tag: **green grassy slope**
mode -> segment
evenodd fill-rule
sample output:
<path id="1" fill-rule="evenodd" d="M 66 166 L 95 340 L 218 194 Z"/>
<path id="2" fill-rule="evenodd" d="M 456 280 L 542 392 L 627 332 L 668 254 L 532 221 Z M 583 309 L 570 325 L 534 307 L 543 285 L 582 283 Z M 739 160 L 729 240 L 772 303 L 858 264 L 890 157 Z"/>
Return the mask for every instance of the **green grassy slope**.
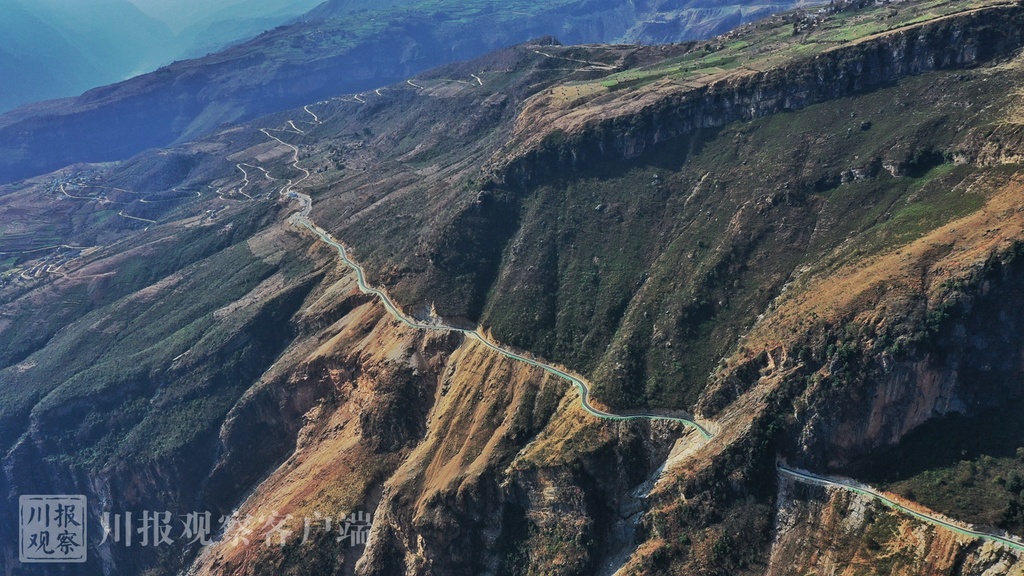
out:
<path id="1" fill-rule="evenodd" d="M 1015 302 L 1014 274 L 965 280 L 929 266 L 962 253 L 966 268 L 985 268 L 997 246 L 964 231 L 966 246 L 929 235 L 959 218 L 976 217 L 998 238 L 986 205 L 1020 177 L 1018 91 L 1024 76 L 1016 51 L 905 76 L 870 90 L 841 90 L 846 78 L 819 79 L 842 96 L 741 122 L 705 118 L 701 128 L 645 140 L 632 131 L 663 92 L 683 99 L 677 63 L 692 62 L 723 92 L 750 86 L 719 75 L 729 54 L 752 64 L 767 43 L 722 46 L 723 40 L 664 48 L 520 46 L 468 64 L 451 65 L 375 93 L 333 99 L 222 131 L 199 143 L 143 156 L 104 171 L 107 184 L 175 198 L 166 209 L 145 208 L 156 223 L 111 225 L 98 199 L 62 199 L 50 189 L 37 198 L 58 207 L 86 201 L 77 211 L 54 209 L 52 228 L 103 240 L 107 279 L 67 285 L 56 276 L 10 281 L 3 323 L 1 440 L 13 447 L 29 427 L 50 462 L 93 470 L 147 459 L 182 458 L 202 443 L 210 452 L 230 407 L 264 374 L 293 336 L 290 321 L 321 274 L 304 254 L 312 239 L 290 235 L 272 258 L 257 255 L 256 240 L 286 216 L 276 196 L 286 178 L 299 179 L 290 148 L 273 142 L 260 128 L 295 146 L 308 177 L 301 186 L 314 200 L 313 220 L 352 247 L 352 255 L 411 312 L 424 317 L 432 305 L 451 322 L 480 323 L 498 339 L 585 374 L 596 383 L 595 399 L 620 409 L 671 408 L 750 419 L 723 431 L 723 440 L 652 500 L 638 537 L 654 544 L 637 553 L 648 572 L 747 574 L 763 569 L 771 533 L 776 455 L 847 469 L 880 446 L 901 434 L 868 433 L 871 401 L 897 393 L 876 387 L 897 382 L 885 365 L 911 373 L 939 353 L 966 350 L 955 322 L 972 338 L 998 319 L 999 305 L 956 312 L 952 304 L 982 294 L 989 279 L 995 303 Z M 1017 431 L 1010 428 L 984 450 L 966 443 L 956 463 L 953 448 L 879 480 L 914 493 L 940 510 L 960 510 L 948 500 L 963 486 L 984 484 L 977 518 L 993 521 L 1015 501 Z M 510 135 L 545 133 L 536 105 L 638 121 L 593 126 L 535 141 L 562 153 L 547 173 L 505 162 Z M 809 90 L 805 64 L 836 56 L 791 35 L 807 16 L 795 16 L 744 31 L 770 43 L 788 33 L 774 59 L 776 88 L 798 94 Z M 979 360 L 953 390 L 967 399 L 1013 400 L 1018 375 L 1011 367 L 986 378 Z M 883 9 L 846 12 L 816 24 L 819 37 L 839 33 L 835 21 L 875 33 Z M 939 9 L 952 14 L 973 3 L 907 3 L 899 12 L 912 20 Z M 599 149 L 606 142 L 654 142 L 579 162 L 573 151 Z M 564 109 L 542 98 L 582 85 L 593 92 Z M 882 431 L 898 428 L 907 406 L 885 406 Z M 988 13 L 1011 33 L 1020 9 L 1003 7 Z M 926 451 L 936 435 L 908 436 L 905 450 Z M 32 233 L 18 229 L 0 240 L 21 246 Z M 34 256 L 1 261 L 23 272 Z M 952 17 L 938 26 L 954 33 L 962 21 Z M 55 311 L 44 318 L 27 314 L 35 306 Z M 495 177 L 494 165 L 522 171 Z M 648 82 L 644 71 L 673 69 Z M 932 284 L 951 282 L 936 300 Z M 999 420 L 1015 415 L 1009 402 Z"/>

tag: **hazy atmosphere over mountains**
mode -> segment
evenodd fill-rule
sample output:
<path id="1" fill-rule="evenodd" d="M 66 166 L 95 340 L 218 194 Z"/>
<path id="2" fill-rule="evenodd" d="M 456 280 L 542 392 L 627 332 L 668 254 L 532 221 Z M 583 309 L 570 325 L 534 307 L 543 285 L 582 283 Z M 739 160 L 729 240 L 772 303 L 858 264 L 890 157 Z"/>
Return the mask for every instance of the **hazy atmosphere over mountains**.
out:
<path id="1" fill-rule="evenodd" d="M 546 35 L 554 35 L 564 43 L 609 42 L 667 42 L 711 36 L 749 20 L 802 2 L 713 2 L 706 0 L 654 0 L 647 2 L 623 2 L 619 0 L 552 0 L 547 2 L 483 0 L 391 0 L 383 3 L 364 0 L 329 0 L 295 22 L 223 52 L 193 61 L 181 62 L 152 73 L 72 99 L 31 105 L 0 117 L 0 182 L 37 174 L 80 161 L 120 160 L 147 148 L 199 136 L 225 122 L 235 122 L 342 93 L 368 89 L 395 82 L 442 63 L 479 56 L 485 52 Z M 72 58 L 57 52 L 44 67 L 29 59 L 8 61 L 30 80 L 5 84 L 13 92 L 23 85 L 51 86 L 45 77 L 53 71 L 60 80 Z M 184 1 L 171 3 L 182 10 L 174 16 L 177 27 L 189 18 L 212 18 L 210 11 L 218 4 L 202 5 L 206 11 L 197 14 L 189 9 L 200 5 Z M 211 14 L 242 12 L 248 16 L 275 5 L 263 0 L 248 0 Z M 137 61 L 161 36 L 157 30 L 142 50 L 120 49 L 122 57 Z M 139 4 L 146 9 L 171 19 L 168 9 Z M 124 8 L 127 0 L 99 0 Z M 97 26 L 106 35 L 120 26 Z M 32 29 L 30 25 L 10 38 L 20 38 Z M 106 17 L 98 12 L 93 21 Z"/>
<path id="2" fill-rule="evenodd" d="M 0 116 L 0 574 L 46 576 L 791 575 L 1020 576 L 1024 571 L 1024 2 L 1012 0 L 852 0 L 802 6 L 710 1 L 524 0 L 333 0 L 234 46 L 67 99 L 32 103 Z M 182 38 L 185 31 L 286 17 L 275 3 L 117 3 L 104 12 L 48 3 L 8 5 L 21 23 L 10 43 L 61 37 L 25 56 L 60 63 L 60 51 L 128 62 L 144 55 L 96 42 L 87 51 L 56 25 L 97 33 L 93 16 L 116 13 L 152 38 Z"/>
<path id="3" fill-rule="evenodd" d="M 319 0 L 226 0 L 197 2 L 190 0 L 0 0 L 0 112 L 32 101 L 76 95 L 90 88 L 119 81 L 149 71 L 178 59 L 200 56 L 278 25 L 318 4 Z"/>

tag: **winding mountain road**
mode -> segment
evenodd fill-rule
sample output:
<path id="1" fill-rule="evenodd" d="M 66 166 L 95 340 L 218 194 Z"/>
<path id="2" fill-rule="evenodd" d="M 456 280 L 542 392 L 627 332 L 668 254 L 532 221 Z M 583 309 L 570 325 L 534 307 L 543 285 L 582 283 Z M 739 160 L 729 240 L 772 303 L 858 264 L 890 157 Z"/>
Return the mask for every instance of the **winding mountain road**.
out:
<path id="1" fill-rule="evenodd" d="M 473 330 L 441 324 L 424 323 L 407 316 L 385 291 L 368 285 L 363 267 L 349 257 L 346 247 L 309 218 L 313 208 L 311 197 L 296 190 L 297 186 L 310 177 L 310 172 L 299 165 L 299 150 L 297 146 L 286 142 L 270 133 L 269 129 L 260 129 L 266 136 L 291 149 L 293 154 L 292 167 L 304 174 L 297 180 L 288 179 L 279 192 L 282 196 L 298 201 L 301 206 L 300 210 L 290 216 L 290 220 L 305 227 L 318 236 L 321 241 L 335 248 L 343 262 L 356 273 L 358 286 L 362 292 L 376 296 L 394 317 L 406 325 L 415 329 L 457 332 L 477 341 L 505 357 L 533 366 L 571 383 L 579 390 L 582 408 L 592 416 L 611 421 L 656 420 L 681 423 L 696 430 L 706 441 L 714 436 L 708 429 L 693 419 L 685 417 L 660 415 L 651 413 L 615 414 L 594 407 L 590 402 L 592 385 L 581 377 L 571 374 L 565 369 L 520 354 L 492 340 L 478 328 Z"/>
<path id="2" fill-rule="evenodd" d="M 309 105 L 305 105 L 303 109 L 307 113 L 312 116 L 313 120 L 310 124 L 318 125 L 322 123 L 317 115 L 311 110 L 310 111 Z"/>
<path id="3" fill-rule="evenodd" d="M 819 486 L 840 488 L 877 501 L 889 508 L 911 516 L 923 522 L 949 530 L 960 535 L 992 542 L 1005 546 L 1020 552 L 1024 552 L 1024 543 L 996 534 L 976 530 L 968 526 L 959 524 L 935 514 L 919 511 L 903 505 L 882 493 L 870 487 L 846 478 L 829 477 L 810 473 L 806 471 L 795 469 L 779 464 L 777 467 L 779 474 L 800 482 Z"/>
<path id="4" fill-rule="evenodd" d="M 155 220 L 138 217 L 125 214 L 123 211 L 118 212 L 118 216 L 128 219 L 144 222 L 151 224 L 155 224 L 158 222 Z"/>
<path id="5" fill-rule="evenodd" d="M 289 220 L 308 229 L 326 244 L 336 249 L 341 260 L 355 273 L 360 291 L 377 297 L 391 315 L 404 324 L 415 329 L 462 333 L 466 337 L 477 341 L 495 352 L 508 358 L 540 369 L 572 384 L 579 391 L 581 407 L 589 414 L 600 419 L 611 421 L 650 420 L 682 423 L 698 432 L 705 441 L 714 437 L 709 425 L 698 423 L 694 418 L 647 413 L 616 414 L 594 407 L 590 401 L 592 385 L 582 377 L 571 373 L 566 369 L 524 355 L 493 340 L 478 327 L 474 329 L 461 328 L 440 323 L 421 322 L 406 315 L 384 289 L 373 287 L 367 281 L 363 267 L 349 256 L 347 248 L 310 218 L 313 202 L 310 196 L 299 191 L 295 188 L 311 176 L 311 172 L 300 165 L 299 148 L 278 138 L 264 127 L 263 134 L 292 150 L 292 167 L 303 174 L 298 180 L 288 179 L 278 194 L 300 203 L 300 210 L 290 215 Z M 997 543 L 1019 552 L 1024 552 L 1024 543 L 996 534 L 979 531 L 932 513 L 924 512 L 907 507 L 878 491 L 849 479 L 821 476 L 805 471 L 790 468 L 780 463 L 777 468 L 779 474 L 799 482 L 821 486 L 840 488 L 878 501 L 889 508 L 909 515 L 923 522 L 952 531 L 960 535 Z"/>
<path id="6" fill-rule="evenodd" d="M 556 56 L 539 50 L 534 50 L 533 52 L 546 58 L 553 59 L 557 59 L 572 62 L 580 63 L 588 65 L 592 70 L 603 71 L 614 71 L 618 70 L 618 66 L 603 63 L 560 56 Z"/>
<path id="7" fill-rule="evenodd" d="M 660 420 L 682 423 L 694 429 L 706 439 L 712 439 L 712 433 L 702 425 L 689 418 L 668 416 L 646 413 L 623 415 L 610 413 L 594 407 L 590 404 L 591 385 L 583 379 L 553 365 L 529 358 L 493 341 L 478 328 L 474 330 L 455 327 L 443 324 L 431 324 L 419 322 L 405 315 L 389 296 L 382 290 L 368 285 L 363 267 L 348 256 L 346 248 L 327 232 L 318 226 L 307 217 L 311 207 L 311 199 L 306 195 L 291 190 L 288 196 L 298 199 L 303 206 L 299 212 L 292 216 L 293 220 L 313 232 L 325 243 L 337 249 L 341 260 L 356 273 L 359 288 L 364 293 L 377 296 L 392 315 L 407 326 L 418 329 L 457 332 L 476 340 L 501 355 L 543 370 L 576 386 L 580 393 L 582 406 L 585 411 L 598 418 L 615 421 L 644 420 Z"/>

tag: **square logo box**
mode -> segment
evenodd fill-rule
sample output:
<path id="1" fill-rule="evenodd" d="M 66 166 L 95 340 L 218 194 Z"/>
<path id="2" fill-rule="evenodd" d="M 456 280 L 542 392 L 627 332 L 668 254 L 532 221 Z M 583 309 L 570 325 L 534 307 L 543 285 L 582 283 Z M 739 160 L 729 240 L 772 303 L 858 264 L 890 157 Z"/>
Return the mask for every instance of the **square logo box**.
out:
<path id="1" fill-rule="evenodd" d="M 21 563 L 85 563 L 87 558 L 87 498 L 83 495 L 24 495 L 19 497 L 19 559 Z"/>

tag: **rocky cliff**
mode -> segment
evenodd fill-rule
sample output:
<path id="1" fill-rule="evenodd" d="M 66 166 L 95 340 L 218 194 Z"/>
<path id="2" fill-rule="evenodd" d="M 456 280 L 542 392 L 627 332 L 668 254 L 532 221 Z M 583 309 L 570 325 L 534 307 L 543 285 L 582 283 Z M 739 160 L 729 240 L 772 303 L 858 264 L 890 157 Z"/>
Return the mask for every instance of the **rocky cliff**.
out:
<path id="1" fill-rule="evenodd" d="M 29 483 L 23 469 L 48 477 L 47 489 L 88 492 L 95 511 L 147 505 L 201 506 L 256 523 L 252 532 L 227 531 L 209 548 L 179 547 L 164 555 L 96 548 L 95 571 L 224 573 L 749 574 L 803 573 L 1002 574 L 1020 570 L 1016 553 L 950 535 L 835 489 L 809 487 L 778 476 L 778 459 L 818 472 L 851 476 L 910 503 L 991 530 L 1023 530 L 1020 324 L 1021 319 L 1019 87 L 1024 84 L 1018 6 L 908 2 L 893 17 L 886 6 L 781 18 L 705 44 L 668 47 L 522 45 L 470 63 L 447 66 L 358 100 L 334 100 L 225 129 L 206 139 L 71 177 L 62 173 L 5 189 L 4 213 L 51 206 L 63 235 L 98 244 L 71 257 L 22 253 L 5 263 L 2 379 L 9 382 L 0 418 L 9 502 Z M 479 326 L 491 339 L 587 379 L 594 405 L 613 412 L 696 412 L 713 438 L 666 420 L 610 421 L 584 411 L 570 383 L 456 332 L 415 328 L 364 292 L 337 252 L 289 215 L 309 194 L 309 218 L 340 241 L 406 315 L 430 325 Z M 352 513 L 373 514 L 365 542 L 339 533 Z M 267 521 L 290 517 L 288 543 L 267 542 Z M 48 231 L 41 225 L 0 237 L 29 251 L 26 237 Z M 42 306 L 55 310 L 52 320 L 24 313 Z"/>
<path id="2" fill-rule="evenodd" d="M 945 574 L 956 575 L 1021 574 L 1019 554 L 991 544 L 983 544 L 916 521 L 909 516 L 892 511 L 872 500 L 854 495 L 846 491 L 805 485 L 783 479 L 780 483 L 776 531 L 767 574 L 772 576 L 811 571 L 821 574 L 846 574 L 854 567 L 869 567 L 877 573 L 902 574 Z"/>
<path id="3" fill-rule="evenodd" d="M 535 99 L 524 115 L 519 133 L 495 169 L 497 180 L 522 186 L 563 174 L 567 166 L 586 167 L 610 159 L 631 159 L 656 148 L 660 144 L 733 123 L 802 109 L 814 104 L 855 96 L 890 85 L 906 77 L 939 70 L 969 68 L 1013 56 L 1024 44 L 1021 30 L 1024 14 L 1019 6 L 1008 6 L 960 14 L 917 25 L 907 26 L 882 35 L 838 44 L 812 56 L 764 71 L 744 66 L 699 80 L 697 88 L 683 83 L 662 81 L 656 89 L 633 91 L 627 89 L 625 95 L 573 103 L 568 111 L 546 95 Z"/>

